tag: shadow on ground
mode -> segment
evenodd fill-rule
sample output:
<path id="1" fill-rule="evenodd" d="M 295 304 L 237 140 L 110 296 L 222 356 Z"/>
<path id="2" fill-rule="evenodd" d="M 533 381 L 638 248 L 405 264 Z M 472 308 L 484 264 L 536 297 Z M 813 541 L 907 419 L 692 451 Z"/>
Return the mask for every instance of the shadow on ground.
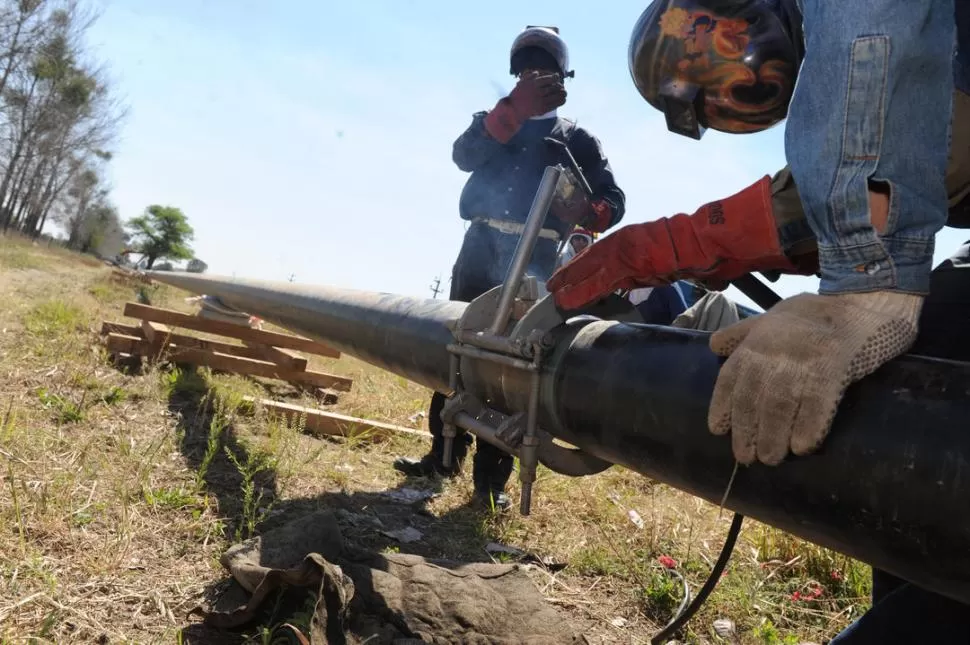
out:
<path id="1" fill-rule="evenodd" d="M 378 492 L 328 492 L 310 499 L 279 499 L 276 470 L 264 467 L 250 478 L 251 491 L 262 508 L 272 508 L 264 519 L 254 526 L 240 526 L 240 520 L 227 523 L 224 529 L 225 538 L 234 544 L 239 536 L 257 536 L 317 511 L 332 511 L 335 515 L 345 544 L 377 552 L 388 550 L 435 559 L 468 562 L 492 562 L 484 547 L 496 537 L 489 532 L 488 511 L 470 504 L 439 516 L 433 515 L 424 508 L 428 498 L 442 490 L 444 483 L 441 479 L 409 478 L 394 488 Z M 239 466 L 252 463 L 254 458 L 240 441 L 233 425 L 220 427 L 214 397 L 208 396 L 208 383 L 191 368 L 185 368 L 179 375 L 181 381 L 169 396 L 169 409 L 177 420 L 181 437 L 180 448 L 187 462 L 201 477 L 207 493 L 218 498 L 220 516 L 228 518 L 245 517 L 245 501 L 241 492 L 248 483 Z M 299 615 L 306 612 L 308 593 L 304 590 L 290 590 L 265 603 L 265 610 L 251 625 L 237 632 L 217 630 L 199 622 L 188 623 L 182 631 L 182 643 L 228 643 L 263 642 L 259 625 L 279 625 L 289 621 L 298 622 Z M 205 604 L 220 610 L 228 610 L 244 604 L 248 596 L 228 575 L 206 589 Z M 385 534 L 407 529 L 420 531 L 421 539 L 403 543 Z M 419 491 L 425 498 L 413 499 Z"/>

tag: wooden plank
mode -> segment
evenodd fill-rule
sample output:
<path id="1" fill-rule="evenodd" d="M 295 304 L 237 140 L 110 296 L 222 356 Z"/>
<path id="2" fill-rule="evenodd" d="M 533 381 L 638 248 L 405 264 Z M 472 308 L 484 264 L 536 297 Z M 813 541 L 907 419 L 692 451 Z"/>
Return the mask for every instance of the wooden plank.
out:
<path id="1" fill-rule="evenodd" d="M 386 439 L 396 434 L 403 434 L 427 438 L 427 433 L 387 423 L 363 419 L 328 411 L 275 401 L 245 396 L 244 401 L 250 405 L 242 411 L 253 413 L 257 405 L 288 418 L 291 424 L 298 424 L 300 417 L 305 418 L 305 430 L 311 434 L 322 436 L 358 436 L 378 440 Z"/>
<path id="2" fill-rule="evenodd" d="M 133 325 L 103 320 L 100 335 L 105 336 L 111 333 L 143 338 L 143 332 L 140 326 Z"/>
<path id="3" fill-rule="evenodd" d="M 272 378 L 290 382 L 305 384 L 342 391 L 350 391 L 353 383 L 352 379 L 322 372 L 308 371 L 288 371 L 273 363 L 230 355 L 196 348 L 169 344 L 164 350 L 164 356 L 171 360 L 239 374 Z M 143 339 L 109 332 L 106 342 L 108 349 L 114 352 L 136 354 L 153 357 L 160 354 L 153 347 L 152 343 Z"/>
<path id="4" fill-rule="evenodd" d="M 263 354 L 257 350 L 245 345 L 238 345 L 203 339 L 172 332 L 169 336 L 169 343 L 182 347 L 206 350 L 239 357 L 263 360 Z M 107 335 L 113 333 L 138 338 L 145 338 L 143 327 L 113 322 L 102 322 L 101 335 Z"/>
<path id="5" fill-rule="evenodd" d="M 244 341 L 250 341 L 275 347 L 302 351 L 326 357 L 339 358 L 340 352 L 323 344 L 301 337 L 256 329 L 227 322 L 201 318 L 172 310 L 154 307 L 133 302 L 127 302 L 124 309 L 124 316 L 162 323 L 175 327 L 227 336 Z"/>
<path id="6" fill-rule="evenodd" d="M 171 330 L 165 325 L 151 321 L 143 320 L 141 323 L 141 329 L 146 340 L 150 343 L 153 348 L 153 354 L 157 355 L 170 342 Z"/>
<path id="7" fill-rule="evenodd" d="M 305 371 L 308 363 L 307 359 L 289 350 L 284 349 L 249 341 L 242 341 L 262 359 L 272 362 L 292 371 Z"/>
<path id="8" fill-rule="evenodd" d="M 166 338 L 171 336 L 171 330 L 165 325 L 146 320 L 142 320 L 141 327 L 144 337 L 151 342 L 161 344 Z"/>

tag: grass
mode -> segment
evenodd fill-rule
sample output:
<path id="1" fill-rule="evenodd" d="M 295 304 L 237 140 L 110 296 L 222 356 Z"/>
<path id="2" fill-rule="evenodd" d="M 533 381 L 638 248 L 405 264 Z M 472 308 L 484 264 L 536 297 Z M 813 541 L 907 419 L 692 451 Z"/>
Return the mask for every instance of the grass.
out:
<path id="1" fill-rule="evenodd" d="M 539 590 L 596 643 L 646 643 L 681 602 L 681 585 L 657 559 L 671 557 L 696 593 L 717 555 L 731 519 L 712 505 L 618 467 L 577 482 L 540 467 L 530 518 L 469 508 L 470 474 L 440 487 L 425 516 L 380 497 L 383 490 L 435 484 L 404 479 L 390 467 L 396 455 L 420 455 L 429 445 L 421 439 L 402 435 L 385 442 L 315 439 L 259 410 L 255 416 L 238 414 L 243 395 L 275 396 L 310 405 L 314 402 L 288 386 L 199 370 L 152 366 L 127 372 L 110 363 L 96 337 L 102 320 L 121 320 L 121 307 L 141 290 L 156 305 L 186 310 L 183 292 L 118 281 L 102 263 L 0 237 L 0 429 L 0 615 L 0 642 L 214 642 L 188 612 L 219 597 L 227 578 L 217 560 L 228 546 L 311 510 L 334 507 L 354 521 L 343 528 L 348 540 L 375 550 L 468 560 L 486 560 L 485 544 L 499 542 L 567 566 L 555 575 L 533 570 Z M 729 617 L 737 626 L 738 642 L 771 645 L 826 640 L 867 608 L 870 586 L 867 566 L 748 520 L 734 555 L 712 598 L 679 638 L 686 643 L 725 643 L 712 630 L 714 620 Z M 416 427 L 407 420 L 428 407 L 429 391 L 347 357 L 336 360 L 313 357 L 311 368 L 352 376 L 355 385 L 334 408 L 340 412 Z M 264 621 L 227 642 L 269 643 L 309 624 L 307 613 L 269 608 Z M 377 521 L 385 529 L 415 526 L 425 535 L 419 543 L 399 544 L 379 534 Z M 642 518 L 642 529 L 629 519 L 631 509 Z M 518 482 L 514 479 L 509 493 L 517 499 Z"/>

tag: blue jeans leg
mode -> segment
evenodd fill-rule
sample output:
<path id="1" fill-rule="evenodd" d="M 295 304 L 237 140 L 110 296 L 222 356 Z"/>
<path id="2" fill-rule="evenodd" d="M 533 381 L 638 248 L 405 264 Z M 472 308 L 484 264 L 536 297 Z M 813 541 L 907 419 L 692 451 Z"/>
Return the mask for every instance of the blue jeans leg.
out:
<path id="1" fill-rule="evenodd" d="M 878 570 L 873 570 L 873 606 L 868 612 L 829 642 L 829 645 L 889 645 L 897 643 L 908 645 L 970 644 L 970 607 L 945 597 L 924 590 Z"/>

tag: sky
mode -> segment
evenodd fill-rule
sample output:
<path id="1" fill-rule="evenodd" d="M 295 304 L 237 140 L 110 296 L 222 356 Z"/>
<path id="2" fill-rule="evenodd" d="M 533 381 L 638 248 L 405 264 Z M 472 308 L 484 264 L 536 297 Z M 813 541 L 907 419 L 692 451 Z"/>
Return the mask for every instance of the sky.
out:
<path id="1" fill-rule="evenodd" d="M 623 225 L 694 210 L 706 202 L 731 194 L 784 166 L 783 125 L 758 134 L 730 136 L 711 131 L 699 142 L 666 132 L 663 117 L 639 97 L 628 72 L 627 55 L 630 33 L 646 2 L 615 0 L 596 6 L 571 0 L 496 0 L 487 4 L 432 0 L 334 2 L 326 0 L 92 0 L 101 15 L 87 38 L 128 108 L 110 173 L 114 200 L 125 220 L 138 215 L 150 204 L 177 206 L 196 229 L 193 247 L 211 274 L 323 284 L 429 298 L 436 276 L 445 290 L 467 226 L 458 216 L 458 196 L 467 177 L 451 161 L 452 144 L 470 123 L 472 113 L 489 108 L 514 85 L 508 70 L 509 47 L 516 34 L 528 24 L 557 25 L 568 45 L 575 78 L 567 81 L 568 101 L 559 114 L 577 121 L 599 139 L 628 201 Z M 815 278 L 785 277 L 773 286 L 784 295 L 817 289 Z M 950 232 L 939 241 L 938 260 L 947 255 L 962 238 Z M 732 288 L 729 293 L 745 304 L 752 304 Z"/>

